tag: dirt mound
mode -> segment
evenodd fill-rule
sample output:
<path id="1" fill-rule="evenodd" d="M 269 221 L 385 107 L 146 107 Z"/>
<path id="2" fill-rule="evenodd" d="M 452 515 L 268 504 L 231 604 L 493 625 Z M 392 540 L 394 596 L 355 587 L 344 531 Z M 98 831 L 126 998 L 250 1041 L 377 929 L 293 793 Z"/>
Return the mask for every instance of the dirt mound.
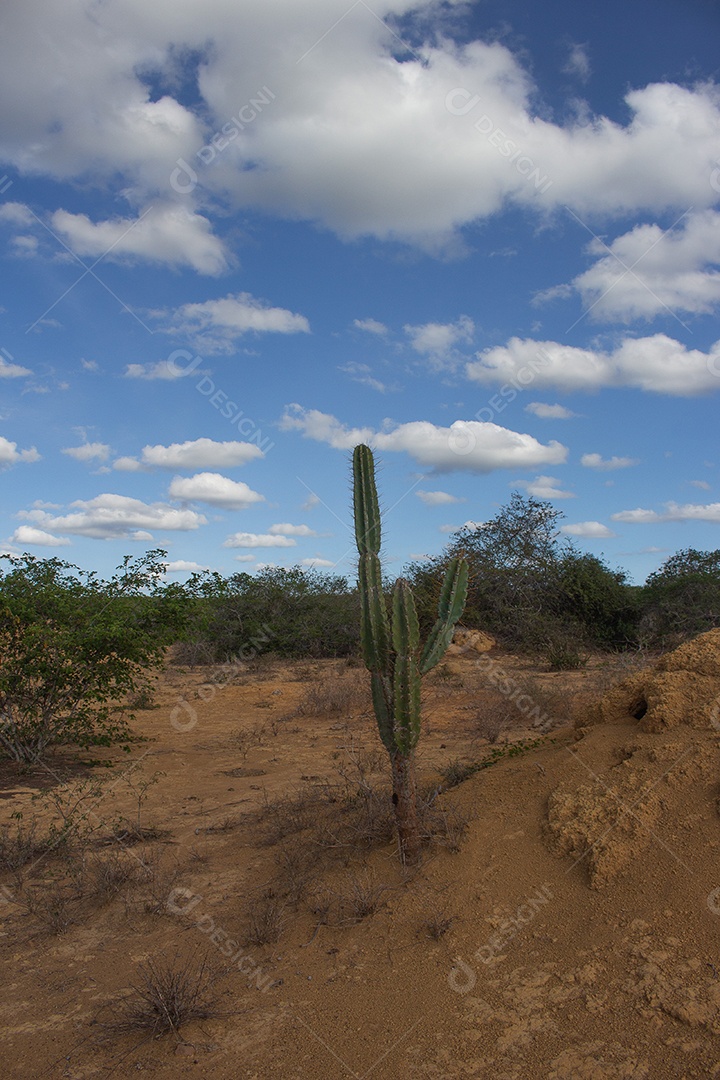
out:
<path id="1" fill-rule="evenodd" d="M 474 653 L 482 654 L 491 650 L 496 644 L 495 639 L 489 634 L 483 631 L 460 629 L 455 632 L 452 642 L 447 651 L 448 656 L 468 655 Z"/>
<path id="2" fill-rule="evenodd" d="M 662 657 L 656 665 L 639 672 L 620 682 L 591 707 L 582 724 L 622 722 L 635 717 L 642 731 L 656 733 L 682 725 L 705 729 L 710 727 L 720 731 L 720 629 L 714 629 L 697 637 Z"/>

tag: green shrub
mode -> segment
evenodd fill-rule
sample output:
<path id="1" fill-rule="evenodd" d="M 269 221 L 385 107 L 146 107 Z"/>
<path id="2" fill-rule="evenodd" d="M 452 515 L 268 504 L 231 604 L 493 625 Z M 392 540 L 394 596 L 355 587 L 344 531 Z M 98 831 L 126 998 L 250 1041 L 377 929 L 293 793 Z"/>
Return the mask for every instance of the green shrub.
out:
<path id="1" fill-rule="evenodd" d="M 150 670 L 160 665 L 165 647 L 180 634 L 188 611 L 188 600 L 180 586 L 161 584 L 166 553 L 157 549 L 136 560 L 125 559 L 117 574 L 107 582 L 57 558 L 41 560 L 26 554 L 21 557 L 1 556 L 12 568 L 0 576 L 0 752 L 19 762 L 38 761 L 53 745 L 70 744 L 86 747 L 126 740 L 129 734 L 125 706 L 128 697 L 146 692 Z"/>

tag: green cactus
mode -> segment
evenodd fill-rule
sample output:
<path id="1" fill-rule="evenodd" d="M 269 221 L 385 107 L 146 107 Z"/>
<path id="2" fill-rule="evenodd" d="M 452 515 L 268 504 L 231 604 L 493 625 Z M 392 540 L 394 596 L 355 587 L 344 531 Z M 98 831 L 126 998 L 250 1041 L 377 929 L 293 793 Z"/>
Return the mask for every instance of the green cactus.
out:
<path id="1" fill-rule="evenodd" d="M 381 521 L 374 475 L 374 459 L 369 447 L 363 444 L 355 447 L 353 455 L 353 479 L 355 534 L 359 556 L 358 581 L 361 609 L 361 642 L 364 661 L 371 675 L 372 700 L 381 739 L 390 756 L 393 776 L 393 800 L 395 805 L 402 857 L 410 862 L 418 858 L 420 850 L 420 834 L 417 820 L 414 754 L 419 738 L 421 721 L 420 694 L 421 678 L 442 659 L 452 639 L 454 628 L 463 611 L 467 592 L 468 566 L 463 557 L 451 560 L 441 589 L 437 620 L 422 651 L 417 613 L 411 588 L 407 580 L 400 578 L 394 583 L 390 619 L 383 591 L 380 559 Z"/>

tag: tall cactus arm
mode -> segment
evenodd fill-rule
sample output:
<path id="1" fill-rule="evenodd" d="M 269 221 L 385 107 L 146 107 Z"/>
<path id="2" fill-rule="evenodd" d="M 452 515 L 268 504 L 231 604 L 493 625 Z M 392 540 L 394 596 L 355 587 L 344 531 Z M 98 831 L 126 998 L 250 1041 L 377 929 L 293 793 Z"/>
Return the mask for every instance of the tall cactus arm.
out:
<path id="1" fill-rule="evenodd" d="M 451 560 L 448 566 L 441 590 L 438 608 L 438 618 L 428 638 L 420 663 L 420 674 L 423 675 L 430 671 L 443 657 L 452 639 L 454 628 L 463 611 L 467 595 L 468 581 L 468 565 L 464 557 L 456 557 Z"/>
<path id="2" fill-rule="evenodd" d="M 368 551 L 378 555 L 380 551 L 381 541 L 381 524 L 379 506 L 374 476 L 374 462 L 371 449 L 365 443 L 354 447 L 353 458 L 354 508 L 355 534 L 358 551 L 361 555 Z"/>
<path id="3" fill-rule="evenodd" d="M 420 733 L 420 686 L 419 653 L 420 642 L 418 618 L 411 589 L 407 581 L 401 578 L 396 581 L 393 593 L 393 612 L 392 627 L 395 656 L 394 673 L 394 701 L 395 743 L 400 752 L 409 753 L 417 744 Z"/>
<path id="4" fill-rule="evenodd" d="M 368 551 L 360 555 L 358 567 L 358 584 L 360 600 L 361 644 L 364 662 L 370 671 L 387 674 L 390 668 L 390 626 L 382 586 L 381 570 L 379 558 L 373 553 Z"/>
<path id="5" fill-rule="evenodd" d="M 392 754 L 396 749 L 393 715 L 393 701 L 392 692 L 387 679 L 377 672 L 372 672 L 371 677 L 371 689 L 373 706 L 381 740 L 388 752 Z"/>

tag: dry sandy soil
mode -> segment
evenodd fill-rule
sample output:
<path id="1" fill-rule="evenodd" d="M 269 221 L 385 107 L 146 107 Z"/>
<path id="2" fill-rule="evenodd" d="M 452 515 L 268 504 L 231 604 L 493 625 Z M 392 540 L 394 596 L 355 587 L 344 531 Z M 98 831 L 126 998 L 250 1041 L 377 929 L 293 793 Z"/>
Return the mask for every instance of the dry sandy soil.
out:
<path id="1" fill-rule="evenodd" d="M 16 828 L 37 821 L 36 849 L 22 868 L 0 874 L 0 956 L 4 968 L 0 1076 L 11 1078 L 195 1077 L 304 1080 L 442 1078 L 628 1080 L 720 1076 L 720 845 L 718 733 L 712 720 L 652 728 L 627 710 L 601 716 L 592 702 L 628 672 L 596 657 L 580 672 L 549 674 L 494 649 L 490 656 L 551 718 L 540 743 L 512 756 L 507 749 L 519 740 L 538 738 L 515 703 L 487 685 L 488 666 L 465 656 L 427 678 L 419 770 L 427 800 L 427 848 L 420 867 L 404 869 L 386 832 L 387 798 L 383 757 L 366 701 L 364 672 L 340 662 L 281 664 L 258 661 L 231 673 L 166 666 L 152 708 L 137 712 L 136 730 L 148 740 L 108 754 L 109 763 L 71 767 L 69 758 L 23 774 L 6 765 L 0 774 L 0 821 L 6 822 L 5 857 L 17 852 Z M 152 969 L 161 979 L 168 967 L 215 1001 L 210 1013 L 160 1037 L 138 1025 L 138 993 Z M 438 794 L 452 763 L 482 761 L 496 747 L 498 762 Z M 70 843 L 52 847 L 42 839 L 61 808 L 77 829 Z"/>

